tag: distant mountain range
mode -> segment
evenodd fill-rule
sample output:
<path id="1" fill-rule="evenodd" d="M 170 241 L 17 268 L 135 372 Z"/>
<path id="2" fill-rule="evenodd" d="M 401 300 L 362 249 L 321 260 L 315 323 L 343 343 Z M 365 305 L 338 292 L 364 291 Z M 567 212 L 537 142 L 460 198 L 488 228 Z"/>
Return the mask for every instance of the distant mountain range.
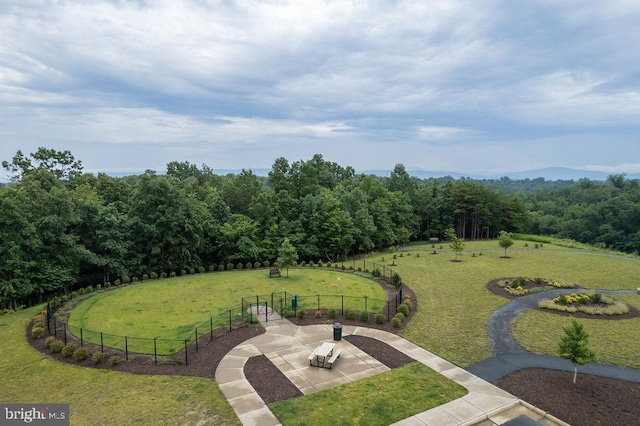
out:
<path id="1" fill-rule="evenodd" d="M 457 172 L 416 170 L 406 170 L 410 175 L 422 179 L 448 177 L 456 179 L 464 177 L 478 180 L 489 179 L 498 179 L 506 177 L 512 180 L 521 180 L 542 178 L 547 181 L 569 180 L 578 181 L 584 178 L 595 181 L 605 181 L 611 173 L 583 170 L 561 167 L 550 167 L 546 168 L 525 171 L 506 173 L 468 174 Z M 363 173 L 368 175 L 383 176 L 389 176 L 392 170 L 356 170 L 358 174 Z M 219 175 L 236 174 L 240 173 L 242 169 L 214 169 L 213 172 Z M 267 176 L 271 169 L 265 168 L 250 169 L 256 176 Z M 111 173 L 107 172 L 108 175 L 115 177 L 121 177 L 143 173 L 143 170 L 138 173 Z M 626 179 L 640 179 L 640 173 L 626 174 Z M 0 175 L 0 182 L 7 182 L 9 180 Z"/>
<path id="2" fill-rule="evenodd" d="M 468 174 L 457 172 L 416 170 L 406 170 L 410 175 L 421 179 L 438 178 L 450 176 L 455 179 L 463 178 L 481 179 L 499 179 L 503 177 L 507 177 L 512 180 L 518 180 L 543 178 L 548 181 L 567 180 L 577 181 L 584 178 L 595 181 L 605 181 L 610 173 L 583 170 L 561 167 L 549 167 L 545 168 L 518 172 L 489 174 Z M 358 174 L 363 173 L 368 175 L 383 176 L 389 176 L 392 170 L 355 170 Z M 243 169 L 214 169 L 213 172 L 219 175 L 239 174 Z M 250 170 L 257 176 L 267 176 L 271 169 L 269 168 L 254 168 Z M 640 173 L 626 175 L 626 179 L 640 179 Z M 112 176 L 123 176 L 127 174 L 112 173 L 108 173 Z"/>

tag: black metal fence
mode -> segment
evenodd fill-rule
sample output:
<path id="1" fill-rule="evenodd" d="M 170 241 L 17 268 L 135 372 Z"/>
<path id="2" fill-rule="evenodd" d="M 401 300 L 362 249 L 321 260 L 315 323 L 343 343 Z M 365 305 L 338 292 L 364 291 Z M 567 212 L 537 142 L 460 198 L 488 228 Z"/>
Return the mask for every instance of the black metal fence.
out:
<path id="1" fill-rule="evenodd" d="M 342 315 L 349 310 L 384 314 L 386 321 L 390 321 L 399 305 L 403 302 L 401 283 L 397 293 L 387 300 L 376 299 L 365 296 L 323 295 L 301 295 L 283 292 L 241 298 L 240 310 L 228 309 L 200 324 L 184 339 L 155 338 L 110 334 L 71 325 L 63 318 L 55 316 L 56 311 L 70 300 L 65 297 L 57 297 L 47 303 L 47 324 L 49 335 L 63 341 L 65 345 L 71 341 L 81 346 L 90 345 L 100 348 L 100 352 L 121 352 L 127 361 L 134 354 L 151 355 L 155 364 L 169 357 L 174 361 L 188 365 L 189 351 L 198 352 L 201 339 L 208 337 L 210 341 L 223 334 L 250 323 L 268 322 L 274 313 L 284 317 L 298 314 L 299 310 L 334 310 Z M 373 273 L 379 278 L 391 283 L 394 272 L 390 267 L 363 260 L 350 262 L 350 266 L 334 264 L 332 268 Z"/>

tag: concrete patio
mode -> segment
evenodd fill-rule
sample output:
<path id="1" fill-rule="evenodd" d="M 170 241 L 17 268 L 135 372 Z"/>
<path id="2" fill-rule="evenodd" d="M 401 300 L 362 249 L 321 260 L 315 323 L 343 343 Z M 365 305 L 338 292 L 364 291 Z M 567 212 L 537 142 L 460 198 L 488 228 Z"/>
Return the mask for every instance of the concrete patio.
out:
<path id="1" fill-rule="evenodd" d="M 284 319 L 274 319 L 264 324 L 266 333 L 248 340 L 232 349 L 219 364 L 215 376 L 220 388 L 244 425 L 268 426 L 280 424 L 246 378 L 244 374 L 244 365 L 250 357 L 264 355 L 306 395 L 384 372 L 390 369 L 345 340 L 334 342 L 343 352 L 331 369 L 311 367 L 307 358 L 312 351 L 323 342 L 333 341 L 333 328 L 331 324 L 320 325 L 298 326 Z M 564 425 L 566 424 L 525 403 L 509 393 L 394 334 L 366 327 L 343 326 L 342 336 L 353 334 L 373 338 L 386 343 L 468 389 L 469 393 L 463 397 L 400 421 L 395 425 L 435 425 L 439 426 L 458 425 L 479 425 L 484 426 L 508 424 Z"/>

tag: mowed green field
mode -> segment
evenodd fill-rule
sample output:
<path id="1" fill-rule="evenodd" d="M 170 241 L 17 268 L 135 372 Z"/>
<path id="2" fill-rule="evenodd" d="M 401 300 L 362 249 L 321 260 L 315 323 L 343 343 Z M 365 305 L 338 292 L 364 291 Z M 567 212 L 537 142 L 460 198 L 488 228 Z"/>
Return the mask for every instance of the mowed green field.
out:
<path id="1" fill-rule="evenodd" d="M 503 252 L 495 241 L 483 242 L 466 242 L 466 252 L 459 258 L 462 262 L 452 262 L 454 254 L 443 249 L 433 256 L 431 245 L 408 246 L 402 258 L 396 252 L 396 269 L 418 296 L 418 311 L 402 334 L 407 338 L 446 359 L 464 367 L 491 356 L 491 350 L 486 329 L 491 312 L 509 301 L 486 291 L 486 283 L 494 278 L 522 276 L 550 278 L 574 282 L 586 288 L 623 289 L 634 290 L 640 286 L 640 263 L 632 259 L 589 254 L 547 244 L 542 249 L 526 248 L 520 240 L 508 252 L 509 258 L 501 258 Z M 75 425 L 116 424 L 239 424 L 238 419 L 213 380 L 186 377 L 142 376 L 83 368 L 56 362 L 30 347 L 25 338 L 25 327 L 38 308 L 0 317 L 0 352 L 0 402 L 30 402 L 71 403 L 71 423 Z M 595 320 L 583 320 L 600 358 L 605 362 L 638 367 L 635 354 L 639 353 L 637 331 L 640 327 L 639 319 L 616 321 Z M 515 326 L 515 336 L 531 338 L 525 345 L 539 352 L 553 350 L 567 319 L 551 313 L 528 312 L 519 318 Z M 272 285 L 286 284 L 281 288 L 268 289 L 244 287 L 244 272 L 228 273 L 240 279 L 228 279 L 238 287 L 226 289 L 231 299 L 277 291 L 297 291 L 284 279 L 273 280 Z M 392 254 L 382 253 L 366 257 L 370 262 L 390 265 Z M 624 295 L 615 298 L 640 308 L 640 295 Z M 140 287 L 158 283 L 175 284 L 180 281 L 168 280 L 139 284 Z M 358 395 L 346 394 L 345 398 L 357 405 Z M 215 274 L 201 274 L 187 277 L 200 280 Z M 289 280 L 293 280 L 299 270 L 291 270 Z M 206 307 L 202 314 L 209 315 L 214 307 Z M 137 288 L 131 285 L 114 293 Z M 330 280 L 318 287 L 328 288 Z M 333 290 L 321 291 L 330 295 Z"/>
<path id="2" fill-rule="evenodd" d="M 407 339 L 462 367 L 466 367 L 492 356 L 487 330 L 488 317 L 496 309 L 508 303 L 507 299 L 494 295 L 486 289 L 486 284 L 494 278 L 526 276 L 534 278 L 539 277 L 573 282 L 585 288 L 596 289 L 621 289 L 634 290 L 640 286 L 640 262 L 633 259 L 572 250 L 544 243 L 543 248 L 534 249 L 534 243 L 518 241 L 507 252 L 508 258 L 503 258 L 504 252 L 495 241 L 465 242 L 465 253 L 459 257 L 460 262 L 452 262 L 454 255 L 445 243 L 435 256 L 430 245 L 408 245 L 402 258 L 396 253 L 396 270 L 415 292 L 418 298 L 418 311 L 401 335 Z M 392 255 L 388 253 L 381 253 L 366 259 L 378 263 L 383 256 L 387 264 Z M 543 313 L 561 331 L 562 322 L 557 315 Z M 545 334 L 550 325 L 538 328 L 538 333 Z M 640 301 L 640 296 L 631 296 L 631 301 Z M 604 346 L 613 341 L 605 340 Z M 599 332 L 593 327 L 593 334 Z M 535 321 L 530 324 L 535 329 Z M 605 327 L 616 327 L 610 324 Z"/>
<path id="3" fill-rule="evenodd" d="M 71 425 L 163 425 L 186 424 L 211 425 L 241 425 L 239 421 L 214 380 L 180 376 L 159 376 L 137 375 L 80 367 L 55 361 L 32 348 L 25 340 L 25 329 L 30 320 L 41 308 L 34 308 L 0 317 L 0 339 L 2 343 L 0 361 L 0 401 L 7 403 L 70 403 Z"/>
<path id="4" fill-rule="evenodd" d="M 383 308 L 386 295 L 383 289 L 375 282 L 357 275 L 329 269 L 300 268 L 289 270 L 289 277 L 269 278 L 267 270 L 257 270 L 199 274 L 147 282 L 95 294 L 77 306 L 70 315 L 69 323 L 77 333 L 77 328 L 83 328 L 83 338 L 93 343 L 100 343 L 100 332 L 108 335 L 103 337 L 106 345 L 118 348 L 123 347 L 125 341 L 112 335 L 129 336 L 129 351 L 143 353 L 154 353 L 152 338 L 159 338 L 158 349 L 160 354 L 170 354 L 182 348 L 181 342 L 191 337 L 196 327 L 201 326 L 200 336 L 210 330 L 210 318 L 214 318 L 214 328 L 228 324 L 230 308 L 234 319 L 240 314 L 242 296 L 255 303 L 254 295 L 283 294 L 286 290 L 290 296 L 296 293 L 305 298 L 301 306 L 310 309 L 317 304 L 316 294 L 322 294 L 321 303 L 324 308 L 327 302 L 340 309 L 343 294 L 345 298 L 345 308 L 364 309 L 364 296 L 368 297 L 366 308 L 375 313 Z M 148 340 L 131 338 L 134 336 Z"/>

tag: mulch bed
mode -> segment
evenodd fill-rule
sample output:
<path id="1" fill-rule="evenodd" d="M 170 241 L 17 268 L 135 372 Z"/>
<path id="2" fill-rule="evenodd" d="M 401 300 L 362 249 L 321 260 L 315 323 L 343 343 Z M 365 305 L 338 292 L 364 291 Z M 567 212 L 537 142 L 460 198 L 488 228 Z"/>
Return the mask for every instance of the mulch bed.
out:
<path id="1" fill-rule="evenodd" d="M 526 369 L 508 375 L 498 382 L 498 386 L 533 405 L 572 425 L 591 426 L 634 425 L 640 425 L 640 383 L 636 383 L 584 374 L 578 373 L 576 384 L 572 384 L 574 373 L 543 369 Z"/>
<path id="2" fill-rule="evenodd" d="M 571 316 L 576 318 L 606 320 L 622 320 L 640 317 L 640 310 L 632 306 L 628 306 L 629 310 L 627 313 L 619 315 L 590 315 L 583 312 L 577 312 L 573 313 L 549 309 L 539 308 L 533 308 L 541 311 L 562 316 Z M 512 300 L 521 297 L 527 297 L 525 296 L 514 296 L 502 289 L 498 284 L 499 282 L 509 278 L 499 278 L 490 281 L 486 287 L 488 290 L 497 295 Z M 580 287 L 575 287 L 576 293 L 583 289 Z"/>

